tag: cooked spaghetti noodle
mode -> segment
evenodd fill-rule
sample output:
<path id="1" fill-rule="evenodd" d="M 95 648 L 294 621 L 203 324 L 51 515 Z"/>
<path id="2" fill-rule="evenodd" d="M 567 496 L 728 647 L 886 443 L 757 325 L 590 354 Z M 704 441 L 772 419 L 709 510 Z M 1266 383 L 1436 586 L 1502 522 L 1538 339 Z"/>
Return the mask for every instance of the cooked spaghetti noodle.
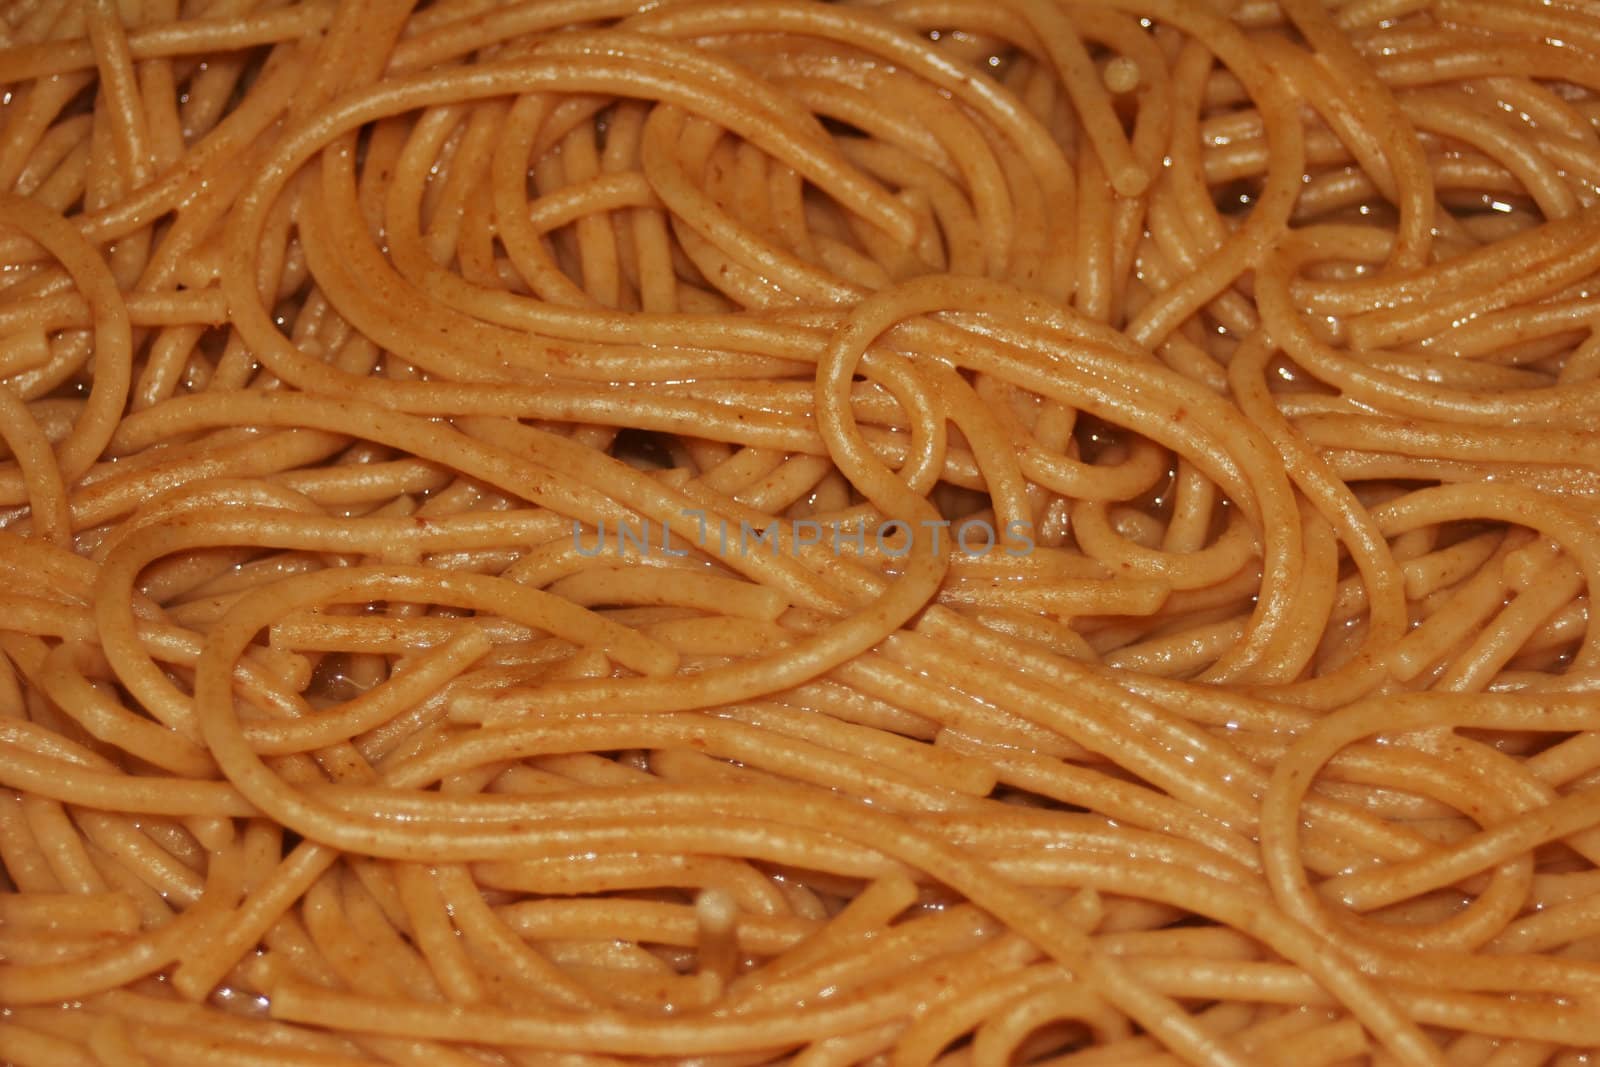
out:
<path id="1" fill-rule="evenodd" d="M 918 1065 L 1581 1064 L 1600 1046 L 1600 249 L 1600 10 L 1587 0 L 760 0 L 351 0 L 11 0 L 0 17 L 0 1060 L 16 1065 L 765 1063 Z"/>

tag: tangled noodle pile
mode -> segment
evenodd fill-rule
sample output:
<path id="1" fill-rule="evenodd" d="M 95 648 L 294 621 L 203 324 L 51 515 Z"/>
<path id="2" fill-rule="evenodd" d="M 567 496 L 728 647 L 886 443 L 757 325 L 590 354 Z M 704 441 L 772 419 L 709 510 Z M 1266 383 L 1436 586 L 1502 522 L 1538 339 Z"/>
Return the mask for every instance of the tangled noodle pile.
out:
<path id="1" fill-rule="evenodd" d="M 886 0 L 880 3 L 587 0 L 8 0 L 0 24 L 0 1056 L 23 1067 L 190 1065 L 1023 1065 L 1585 1064 L 1600 1041 L 1600 625 L 1600 8 L 1590 0 Z"/>

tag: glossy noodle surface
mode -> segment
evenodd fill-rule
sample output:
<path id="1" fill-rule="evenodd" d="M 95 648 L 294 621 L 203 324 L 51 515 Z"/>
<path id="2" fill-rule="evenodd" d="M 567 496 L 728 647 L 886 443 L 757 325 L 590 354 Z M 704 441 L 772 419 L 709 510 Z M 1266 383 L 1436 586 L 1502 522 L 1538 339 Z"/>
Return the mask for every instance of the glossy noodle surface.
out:
<path id="1" fill-rule="evenodd" d="M 1580 1067 L 1600 1048 L 1600 193 L 1600 7 L 1589 0 L 886 0 L 880 3 L 585 0 L 6 0 L 0 16 L 0 1062 L 28 1067 L 225 1065 L 1003 1067 L 1432 1065 Z"/>

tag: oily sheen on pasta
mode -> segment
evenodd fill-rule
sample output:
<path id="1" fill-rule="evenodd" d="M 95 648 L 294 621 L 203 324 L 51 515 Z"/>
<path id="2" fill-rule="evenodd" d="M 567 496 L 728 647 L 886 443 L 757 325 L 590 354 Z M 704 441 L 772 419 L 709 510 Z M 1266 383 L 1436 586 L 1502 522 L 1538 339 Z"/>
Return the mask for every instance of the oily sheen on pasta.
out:
<path id="1" fill-rule="evenodd" d="M 288 0 L 6 0 L 0 20 L 0 1058 L 20 1067 L 624 1065 L 1435 1065 L 1579 1067 L 1600 1047 L 1600 187 L 1600 7 L 1590 0 Z"/>

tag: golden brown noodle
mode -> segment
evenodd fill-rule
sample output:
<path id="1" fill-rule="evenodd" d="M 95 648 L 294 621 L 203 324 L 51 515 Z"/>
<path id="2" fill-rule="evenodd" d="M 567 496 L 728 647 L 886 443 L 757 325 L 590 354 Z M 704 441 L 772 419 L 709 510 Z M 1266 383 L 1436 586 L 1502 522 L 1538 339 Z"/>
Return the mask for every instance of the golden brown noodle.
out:
<path id="1" fill-rule="evenodd" d="M 749 2 L 17 0 L 0 13 L 0 1055 L 14 1064 L 764 1064 L 1580 1064 L 1600 1042 L 1600 412 L 1600 10 L 1585 0 L 1220 0 Z"/>

